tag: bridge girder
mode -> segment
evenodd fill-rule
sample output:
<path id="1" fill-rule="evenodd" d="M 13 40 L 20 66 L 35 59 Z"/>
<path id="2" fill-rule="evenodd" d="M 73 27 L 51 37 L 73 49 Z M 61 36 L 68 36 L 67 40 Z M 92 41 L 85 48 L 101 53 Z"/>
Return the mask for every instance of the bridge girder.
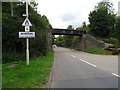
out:
<path id="1" fill-rule="evenodd" d="M 75 30 L 63 29 L 52 29 L 49 31 L 53 34 L 51 35 L 66 35 L 79 36 L 83 36 L 81 35 L 86 34 L 86 31 L 80 30 Z"/>

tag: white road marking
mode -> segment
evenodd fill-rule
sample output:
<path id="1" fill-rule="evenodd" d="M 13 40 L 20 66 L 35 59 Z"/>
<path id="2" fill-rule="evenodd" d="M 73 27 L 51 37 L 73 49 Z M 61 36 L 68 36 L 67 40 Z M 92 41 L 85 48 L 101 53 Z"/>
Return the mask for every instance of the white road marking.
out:
<path id="1" fill-rule="evenodd" d="M 67 55 L 71 55 L 72 54 L 66 53 Z"/>
<path id="2" fill-rule="evenodd" d="M 112 73 L 114 76 L 119 77 L 120 77 L 120 76 L 114 73 Z"/>
<path id="3" fill-rule="evenodd" d="M 73 57 L 73 58 L 77 57 L 68 53 L 65 53 Z"/>
<path id="4" fill-rule="evenodd" d="M 82 61 L 94 67 L 96 67 L 96 65 L 90 63 L 82 59 L 79 59 Z"/>
<path id="5" fill-rule="evenodd" d="M 71 56 L 75 58 L 77 56 L 72 55 Z"/>
<path id="6" fill-rule="evenodd" d="M 90 63 L 82 59 L 79 59 L 82 61 L 94 67 L 96 67 L 96 65 Z M 68 53 L 65 53 L 73 57 L 74 58 L 75 58 L 77 57 Z"/>

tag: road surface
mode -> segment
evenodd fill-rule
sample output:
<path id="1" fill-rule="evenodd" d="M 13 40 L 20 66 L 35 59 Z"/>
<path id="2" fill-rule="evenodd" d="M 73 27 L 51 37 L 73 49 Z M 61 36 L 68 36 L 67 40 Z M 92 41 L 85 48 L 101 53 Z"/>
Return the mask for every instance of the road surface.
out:
<path id="1" fill-rule="evenodd" d="M 56 48 L 54 49 L 55 53 L 54 58 L 54 62 L 52 71 L 51 76 L 49 88 L 118 88 L 118 78 L 120 77 L 118 74 L 118 56 L 106 55 L 98 55 L 90 54 L 82 52 L 69 49 L 63 48 Z"/>

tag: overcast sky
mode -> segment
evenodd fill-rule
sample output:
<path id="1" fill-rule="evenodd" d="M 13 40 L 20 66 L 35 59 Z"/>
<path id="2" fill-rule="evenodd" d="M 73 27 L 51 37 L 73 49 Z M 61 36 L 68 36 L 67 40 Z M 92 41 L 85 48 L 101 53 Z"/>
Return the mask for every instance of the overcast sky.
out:
<path id="1" fill-rule="evenodd" d="M 90 11 L 94 10 L 95 5 L 98 5 L 96 4 L 102 0 L 36 0 L 34 1 L 38 2 L 39 6 L 38 4 L 38 12 L 42 15 L 48 16 L 46 17 L 50 20 L 49 21 L 53 27 L 54 28 L 67 28 L 68 25 L 73 25 L 74 28 L 76 28 L 82 25 L 83 20 L 84 21 L 88 23 L 89 23 L 88 17 L 90 12 Z M 111 1 L 114 5 L 115 12 L 117 13 L 118 11 L 118 3 L 120 0 L 111 0 Z"/>

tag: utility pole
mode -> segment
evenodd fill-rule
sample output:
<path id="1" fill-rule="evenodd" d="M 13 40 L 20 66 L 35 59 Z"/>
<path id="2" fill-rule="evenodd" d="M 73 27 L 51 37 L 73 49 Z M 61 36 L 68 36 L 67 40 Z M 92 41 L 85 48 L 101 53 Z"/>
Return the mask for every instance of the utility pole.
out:
<path id="1" fill-rule="evenodd" d="M 29 63 L 29 38 L 26 38 L 26 64 L 28 67 Z M 27 20 L 29 16 L 28 13 L 28 2 L 26 0 L 26 18 Z M 26 26 L 25 29 L 26 31 Z M 29 27 L 29 26 L 28 25 L 28 27 Z M 28 30 L 28 32 L 29 32 L 29 31 Z"/>

